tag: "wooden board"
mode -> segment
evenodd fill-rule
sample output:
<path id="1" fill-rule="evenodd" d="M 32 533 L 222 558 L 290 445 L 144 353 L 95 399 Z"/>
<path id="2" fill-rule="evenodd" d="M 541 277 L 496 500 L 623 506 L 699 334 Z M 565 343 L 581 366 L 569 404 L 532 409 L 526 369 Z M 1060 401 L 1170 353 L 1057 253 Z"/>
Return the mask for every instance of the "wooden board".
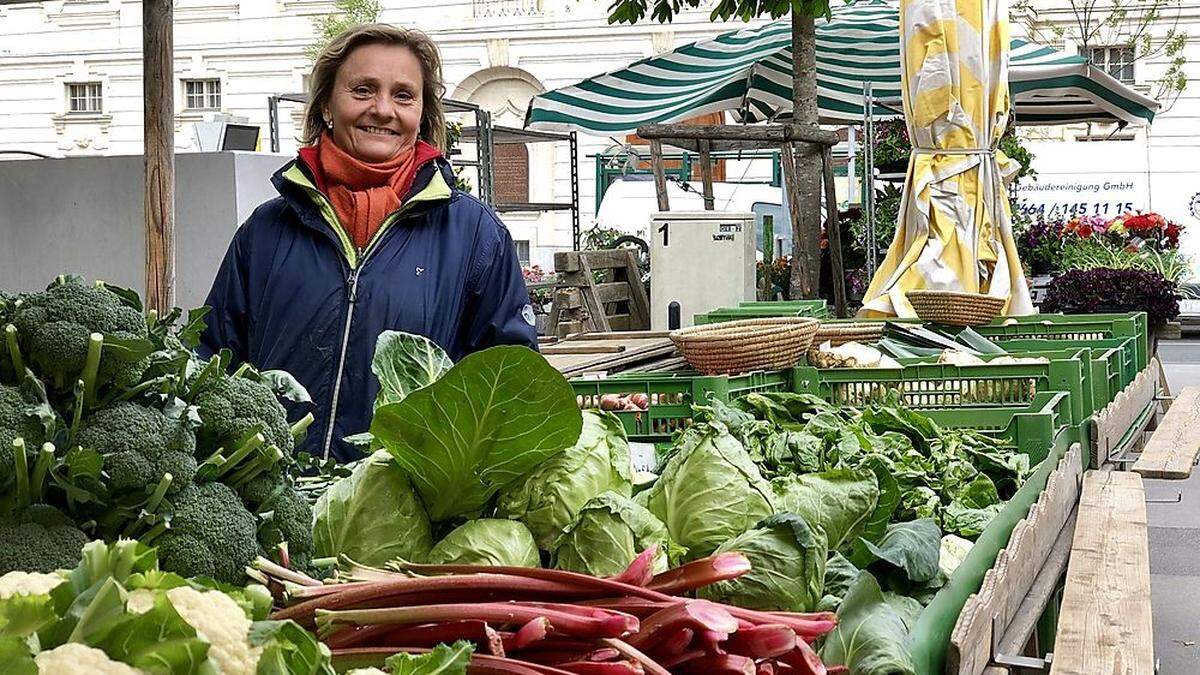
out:
<path id="1" fill-rule="evenodd" d="M 1040 575 L 1078 500 L 1080 476 L 1083 470 L 1084 450 L 1076 443 L 1068 451 L 1048 478 L 1045 488 L 1026 516 L 1014 528 L 1005 548 L 1000 551 L 991 569 L 986 572 L 979 590 L 967 599 L 951 634 L 946 673 L 953 675 L 982 675 L 991 664 L 994 643 L 1002 636 L 994 635 L 997 629 L 1006 632 L 1009 626 L 1022 622 L 1025 601 Z"/>
<path id="2" fill-rule="evenodd" d="M 1185 479 L 1190 476 L 1197 457 L 1200 453 L 1200 387 L 1184 387 L 1149 439 L 1137 460 L 1131 469 L 1146 478 Z"/>
<path id="3" fill-rule="evenodd" d="M 1059 617 L 1051 675 L 1150 675 L 1154 672 L 1153 633 L 1150 600 L 1150 583 L 1145 498 L 1141 475 L 1130 472 L 1089 471 L 1084 477 L 1075 533 Z"/>
<path id="4" fill-rule="evenodd" d="M 1154 403 L 1158 389 L 1160 366 L 1157 359 L 1153 359 L 1147 368 L 1140 372 L 1128 386 L 1116 395 L 1113 401 L 1094 417 L 1092 425 L 1092 440 L 1093 454 L 1089 466 L 1097 468 L 1122 451 L 1121 443 L 1146 409 Z M 1138 439 L 1136 433 L 1131 440 L 1136 447 Z"/>

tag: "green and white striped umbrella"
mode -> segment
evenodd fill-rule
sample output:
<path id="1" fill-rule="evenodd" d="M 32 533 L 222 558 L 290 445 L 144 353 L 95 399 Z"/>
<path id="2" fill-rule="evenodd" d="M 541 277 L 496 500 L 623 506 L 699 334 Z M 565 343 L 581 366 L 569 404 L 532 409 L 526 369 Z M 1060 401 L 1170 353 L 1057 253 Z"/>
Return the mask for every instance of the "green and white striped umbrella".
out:
<path id="1" fill-rule="evenodd" d="M 574 130 L 603 135 L 633 132 L 639 125 L 672 122 L 715 111 L 732 111 L 740 122 L 776 121 L 790 116 L 792 64 L 790 18 L 786 18 L 760 26 L 727 32 L 710 40 L 693 43 L 567 87 L 543 93 L 531 101 L 525 126 L 542 130 Z M 818 20 L 816 33 L 818 101 L 822 123 L 845 124 L 863 120 L 863 83 L 870 80 L 876 101 L 900 101 L 900 69 L 899 6 L 886 0 L 861 0 L 844 6 L 835 2 L 832 21 Z M 1010 85 L 1019 124 L 1052 124 L 1089 121 L 1147 124 L 1153 119 L 1158 104 L 1089 64 L 1086 59 L 1018 39 L 1011 40 Z M 898 116 L 897 110 L 876 104 L 874 112 L 879 117 Z"/>

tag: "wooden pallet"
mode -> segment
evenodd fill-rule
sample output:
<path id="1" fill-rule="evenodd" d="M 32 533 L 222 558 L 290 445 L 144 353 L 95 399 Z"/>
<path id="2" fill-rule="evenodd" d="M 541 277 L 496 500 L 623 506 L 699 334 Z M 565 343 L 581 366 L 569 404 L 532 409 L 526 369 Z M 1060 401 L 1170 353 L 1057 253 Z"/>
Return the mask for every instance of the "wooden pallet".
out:
<path id="1" fill-rule="evenodd" d="M 560 337 L 578 333 L 647 330 L 650 324 L 649 303 L 641 278 L 635 252 L 629 249 L 590 251 L 571 251 L 555 253 L 554 263 L 558 278 L 547 323 L 547 333 Z M 603 283 L 596 283 L 596 272 L 606 272 L 610 280 Z"/>
<path id="2" fill-rule="evenodd" d="M 1106 674 L 1149 675 L 1155 672 L 1150 592 L 1150 578 L 1145 495 L 1141 477 L 1133 472 L 1089 471 L 1084 477 L 1079 507 L 1079 522 L 1090 526 L 1076 528 L 1059 617 L 1051 675 L 1085 675 Z"/>
<path id="3" fill-rule="evenodd" d="M 1182 479 L 1189 478 L 1200 451 L 1200 387 L 1185 387 L 1173 402 L 1171 407 L 1159 423 L 1131 469 L 1146 478 Z"/>
<path id="4" fill-rule="evenodd" d="M 1074 510 L 1078 500 L 1080 479 L 1083 470 L 1084 452 L 1080 444 L 1071 447 L 1048 478 L 1045 488 L 1026 516 L 1014 527 L 1006 547 L 1000 551 L 992 568 L 986 572 L 979 590 L 967 599 L 951 634 L 946 673 L 953 675 L 982 675 L 989 672 L 1008 672 L 992 662 L 997 653 L 1012 655 L 1020 654 L 1050 598 L 1066 564 L 1066 555 L 1074 528 Z"/>

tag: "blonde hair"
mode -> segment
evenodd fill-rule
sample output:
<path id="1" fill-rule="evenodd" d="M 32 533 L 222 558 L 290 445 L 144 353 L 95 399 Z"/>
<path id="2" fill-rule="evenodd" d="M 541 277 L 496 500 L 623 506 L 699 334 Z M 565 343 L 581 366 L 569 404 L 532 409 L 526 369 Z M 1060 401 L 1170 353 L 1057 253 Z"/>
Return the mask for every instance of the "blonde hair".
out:
<path id="1" fill-rule="evenodd" d="M 323 113 L 332 95 L 337 71 L 355 49 L 366 45 L 379 44 L 407 47 L 416 56 L 421 66 L 423 83 L 422 92 L 422 115 L 418 137 L 444 152 L 446 148 L 446 122 L 442 99 L 445 92 L 440 54 L 436 45 L 429 36 L 419 30 L 398 28 L 390 25 L 377 23 L 358 25 L 347 30 L 332 41 L 317 57 L 312 70 L 301 141 L 306 145 L 316 145 L 326 128 Z"/>

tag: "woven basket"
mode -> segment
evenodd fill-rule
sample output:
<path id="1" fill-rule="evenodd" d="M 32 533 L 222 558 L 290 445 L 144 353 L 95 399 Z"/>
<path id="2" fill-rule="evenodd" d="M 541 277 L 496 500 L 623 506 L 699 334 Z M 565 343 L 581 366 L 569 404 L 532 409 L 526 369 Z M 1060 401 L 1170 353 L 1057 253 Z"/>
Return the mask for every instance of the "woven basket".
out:
<path id="1" fill-rule="evenodd" d="M 870 322 L 824 323 L 820 325 L 813 340 L 813 345 L 820 345 L 830 341 L 832 347 L 840 346 L 848 342 L 870 343 L 875 342 L 882 338 L 884 327 L 884 321 Z"/>
<path id="2" fill-rule="evenodd" d="M 931 290 L 912 290 L 905 295 L 918 317 L 924 321 L 946 325 L 965 326 L 975 326 L 989 323 L 999 316 L 1005 304 L 1005 299 L 979 294 L 953 291 Z"/>
<path id="3" fill-rule="evenodd" d="M 792 366 L 806 353 L 820 324 L 817 319 L 805 317 L 777 317 L 740 320 L 697 326 L 671 332 L 670 337 L 691 366 L 703 374 L 737 374 L 756 370 L 788 368 Z"/>

